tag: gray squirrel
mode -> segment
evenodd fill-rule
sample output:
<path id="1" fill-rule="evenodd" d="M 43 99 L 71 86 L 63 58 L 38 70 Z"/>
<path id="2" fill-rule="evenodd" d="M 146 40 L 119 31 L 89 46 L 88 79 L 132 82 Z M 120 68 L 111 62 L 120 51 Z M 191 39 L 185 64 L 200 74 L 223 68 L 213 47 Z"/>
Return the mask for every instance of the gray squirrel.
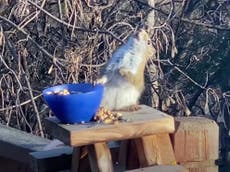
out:
<path id="1" fill-rule="evenodd" d="M 138 102 L 139 104 L 139 99 L 144 89 L 144 72 L 145 66 L 147 62 L 151 57 L 155 55 L 155 50 L 153 46 L 149 35 L 143 28 L 136 32 L 136 33 L 129 37 L 128 41 L 116 50 L 108 61 L 101 76 L 97 79 L 95 83 L 104 85 L 104 93 L 101 105 L 103 107 L 112 110 L 129 110 L 131 111 L 139 109 Z"/>

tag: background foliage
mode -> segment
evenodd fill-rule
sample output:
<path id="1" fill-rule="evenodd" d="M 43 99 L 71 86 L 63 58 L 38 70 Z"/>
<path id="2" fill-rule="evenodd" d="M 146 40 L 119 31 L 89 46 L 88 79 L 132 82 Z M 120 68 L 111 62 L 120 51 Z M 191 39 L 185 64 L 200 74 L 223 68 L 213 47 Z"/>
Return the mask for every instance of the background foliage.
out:
<path id="1" fill-rule="evenodd" d="M 98 75 L 101 68 L 111 56 L 112 52 L 120 45 L 138 28 L 147 24 L 150 19 L 152 23 L 151 34 L 153 44 L 157 51 L 157 55 L 151 59 L 146 69 L 146 91 L 140 101 L 175 116 L 201 115 L 215 120 L 220 125 L 221 133 L 221 149 L 226 152 L 230 125 L 230 49 L 230 0 L 224 0 L 131 0 L 124 1 L 118 0 L 9 0 L 0 0 L 0 122 L 38 135 L 44 135 L 42 122 L 45 116 L 51 115 L 41 96 L 41 91 L 46 87 L 58 84 L 73 82 L 93 82 Z"/>

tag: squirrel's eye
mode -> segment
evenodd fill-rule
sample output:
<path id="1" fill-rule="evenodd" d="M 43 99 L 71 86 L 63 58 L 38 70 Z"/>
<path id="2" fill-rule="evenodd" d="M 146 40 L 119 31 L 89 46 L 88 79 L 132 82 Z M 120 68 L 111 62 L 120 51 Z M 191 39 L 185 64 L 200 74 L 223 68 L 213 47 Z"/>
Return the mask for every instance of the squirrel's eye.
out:
<path id="1" fill-rule="evenodd" d="M 148 40 L 147 43 L 147 45 L 151 45 L 151 40 Z"/>

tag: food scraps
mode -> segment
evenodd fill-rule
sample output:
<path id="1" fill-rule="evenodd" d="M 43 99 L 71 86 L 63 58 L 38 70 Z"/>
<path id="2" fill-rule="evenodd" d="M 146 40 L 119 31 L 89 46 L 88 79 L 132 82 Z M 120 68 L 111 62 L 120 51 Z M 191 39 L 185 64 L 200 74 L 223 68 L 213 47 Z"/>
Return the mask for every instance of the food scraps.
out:
<path id="1" fill-rule="evenodd" d="M 66 95 L 75 94 L 79 94 L 83 92 L 76 91 L 72 91 L 70 92 L 69 90 L 65 89 L 62 90 L 50 92 L 47 92 L 47 94 L 51 94 L 62 95 Z"/>
<path id="2" fill-rule="evenodd" d="M 119 112 L 113 112 L 103 107 L 100 107 L 96 114 L 95 113 L 94 119 L 95 121 L 100 122 L 107 124 L 115 124 L 119 123 L 119 121 L 123 120 L 122 114 Z"/>

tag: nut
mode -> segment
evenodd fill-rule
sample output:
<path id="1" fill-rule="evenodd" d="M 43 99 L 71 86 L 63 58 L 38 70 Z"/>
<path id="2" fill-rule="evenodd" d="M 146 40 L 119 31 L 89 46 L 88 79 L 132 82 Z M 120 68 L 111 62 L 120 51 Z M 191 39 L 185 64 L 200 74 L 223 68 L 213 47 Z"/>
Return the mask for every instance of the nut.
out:
<path id="1" fill-rule="evenodd" d="M 118 124 L 120 120 L 124 119 L 122 118 L 122 114 L 118 112 L 113 112 L 108 109 L 104 108 L 105 107 L 100 107 L 98 111 L 94 117 L 94 120 L 98 122 L 101 122 L 107 124 Z"/>

